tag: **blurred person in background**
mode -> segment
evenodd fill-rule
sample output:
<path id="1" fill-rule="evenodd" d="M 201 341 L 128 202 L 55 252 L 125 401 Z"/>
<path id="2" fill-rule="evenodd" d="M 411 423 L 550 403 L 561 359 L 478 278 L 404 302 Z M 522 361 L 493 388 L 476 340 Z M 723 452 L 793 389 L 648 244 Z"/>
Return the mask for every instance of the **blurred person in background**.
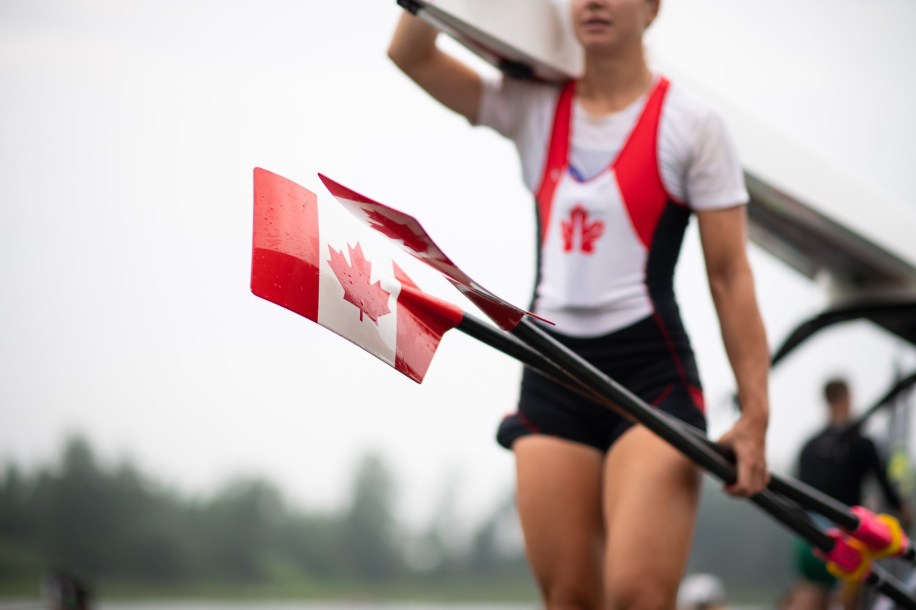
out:
<path id="1" fill-rule="evenodd" d="M 898 514 L 905 529 L 910 525 L 910 510 L 888 479 L 883 462 L 873 441 L 861 433 L 859 426 L 851 425 L 852 396 L 848 382 L 842 378 L 832 378 L 825 384 L 823 394 L 828 411 L 828 424 L 804 443 L 798 462 L 798 479 L 848 506 L 863 505 L 863 490 L 866 482 L 871 476 L 878 482 L 887 503 Z M 856 607 L 859 591 L 858 583 L 838 584 L 836 578 L 828 572 L 823 561 L 815 555 L 812 547 L 799 539 L 796 543 L 796 567 L 798 578 L 791 595 L 793 610 L 824 610 L 835 605 L 850 610 Z M 832 523 L 817 515 L 811 515 L 822 529 L 833 527 Z M 874 511 L 879 507 L 869 506 Z"/>

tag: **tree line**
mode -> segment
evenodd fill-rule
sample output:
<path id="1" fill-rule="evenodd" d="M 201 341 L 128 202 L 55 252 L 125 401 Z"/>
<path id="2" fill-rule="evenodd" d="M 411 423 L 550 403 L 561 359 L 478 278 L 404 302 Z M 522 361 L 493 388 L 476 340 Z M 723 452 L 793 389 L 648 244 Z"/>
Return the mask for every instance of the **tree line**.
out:
<path id="1" fill-rule="evenodd" d="M 350 500 L 342 510 L 324 513 L 289 506 L 276 486 L 257 478 L 237 479 L 206 498 L 188 498 L 153 480 L 126 461 L 113 466 L 101 465 L 85 438 L 70 438 L 56 464 L 27 472 L 13 463 L 6 466 L 0 484 L 0 591 L 24 583 L 34 583 L 51 570 L 70 570 L 103 587 L 108 583 L 132 583 L 157 592 L 204 584 L 260 587 L 261 593 L 297 585 L 300 592 L 308 584 L 317 594 L 385 590 L 408 594 L 413 590 L 451 592 L 480 590 L 482 595 L 532 598 L 536 595 L 519 540 L 511 490 L 484 520 L 468 531 L 464 540 L 454 541 L 456 516 L 448 513 L 448 497 L 432 523 L 418 531 L 402 523 L 396 513 L 397 489 L 393 475 L 379 455 L 364 456 L 351 484 Z M 689 570 L 717 573 L 737 597 L 775 596 L 787 586 L 792 574 L 792 538 L 747 503 L 727 498 L 712 481 L 704 492 Z"/>
<path id="2" fill-rule="evenodd" d="M 395 512 L 397 497 L 393 475 L 379 456 L 364 455 L 353 480 L 347 507 L 329 514 L 290 507 L 274 484 L 257 478 L 236 479 L 206 499 L 184 497 L 147 477 L 128 462 L 107 468 L 99 463 L 89 443 L 81 437 L 68 440 L 57 465 L 25 472 L 15 464 L 7 465 L 0 481 L 0 587 L 35 582 L 50 571 L 65 569 L 95 583 L 132 583 L 165 588 L 203 583 L 242 585 L 282 586 L 294 583 L 312 583 L 317 589 L 398 583 L 507 578 L 529 585 L 521 554 L 503 550 L 498 543 L 499 523 L 507 512 L 503 506 L 474 531 L 469 542 L 459 548 L 449 542 L 446 522 L 435 520 L 428 529 L 416 532 L 400 523 Z"/>

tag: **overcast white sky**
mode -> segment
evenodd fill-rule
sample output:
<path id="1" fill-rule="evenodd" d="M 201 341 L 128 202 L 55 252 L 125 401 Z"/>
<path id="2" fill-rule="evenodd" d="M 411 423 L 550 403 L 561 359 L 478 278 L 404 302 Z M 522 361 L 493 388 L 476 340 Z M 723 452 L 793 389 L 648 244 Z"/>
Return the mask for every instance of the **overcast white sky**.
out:
<path id="1" fill-rule="evenodd" d="M 50 461 L 70 432 L 85 433 L 107 461 L 128 457 L 145 470 L 190 492 L 207 493 L 233 475 L 249 473 L 270 478 L 301 506 L 332 507 L 343 501 L 355 461 L 364 450 L 379 450 L 394 468 L 409 516 L 425 520 L 447 474 L 461 477 L 461 509 L 473 518 L 501 499 L 512 481 L 512 458 L 492 440 L 500 415 L 513 409 L 519 365 L 455 331 L 446 336 L 423 385 L 416 385 L 335 335 L 249 293 L 252 167 L 265 167 L 328 197 L 315 174 L 320 171 L 385 203 L 412 213 L 464 271 L 498 294 L 524 306 L 533 276 L 533 217 L 510 144 L 438 108 L 389 64 L 384 51 L 400 10 L 393 1 L 90 0 L 1 0 L 0 19 L 0 459 L 31 465 Z M 695 80 L 857 178 L 916 206 L 916 83 L 916 46 L 910 30 L 916 18 L 913 0 L 762 1 L 666 0 L 651 39 L 654 58 L 675 63 Z M 770 455 L 774 468 L 786 468 L 801 440 L 823 421 L 818 390 L 827 374 L 850 374 L 863 406 L 886 389 L 897 359 L 914 366 L 913 351 L 864 323 L 828 332 L 773 373 Z M 690 231 L 678 276 L 681 304 L 700 359 L 715 434 L 731 421 L 725 401 L 733 384 L 704 282 L 696 235 Z M 825 302 L 820 289 L 754 248 L 759 294 L 772 345 Z"/>

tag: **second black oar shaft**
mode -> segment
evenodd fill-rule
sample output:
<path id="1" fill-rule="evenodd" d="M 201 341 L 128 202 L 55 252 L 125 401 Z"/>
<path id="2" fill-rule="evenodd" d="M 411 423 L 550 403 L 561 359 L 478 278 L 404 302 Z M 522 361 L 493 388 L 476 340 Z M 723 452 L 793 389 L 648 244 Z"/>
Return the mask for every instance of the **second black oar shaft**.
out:
<path id="1" fill-rule="evenodd" d="M 457 328 L 486 342 L 492 338 L 492 346 L 536 368 L 543 367 L 550 376 L 558 376 L 560 381 L 571 380 L 596 395 L 611 400 L 615 406 L 668 442 L 700 466 L 727 484 L 735 482 L 736 474 L 734 464 L 712 445 L 710 441 L 673 424 L 665 415 L 648 407 L 636 396 L 527 320 L 523 320 L 512 332 L 523 344 L 521 345 L 495 330 L 491 332 L 468 316 Z M 796 506 L 789 505 L 785 499 L 768 488 L 748 499 L 776 520 L 826 554 L 833 550 L 836 541 L 813 524 L 808 516 Z M 916 601 L 888 574 L 879 566 L 873 565 L 867 582 L 903 607 L 916 610 Z"/>

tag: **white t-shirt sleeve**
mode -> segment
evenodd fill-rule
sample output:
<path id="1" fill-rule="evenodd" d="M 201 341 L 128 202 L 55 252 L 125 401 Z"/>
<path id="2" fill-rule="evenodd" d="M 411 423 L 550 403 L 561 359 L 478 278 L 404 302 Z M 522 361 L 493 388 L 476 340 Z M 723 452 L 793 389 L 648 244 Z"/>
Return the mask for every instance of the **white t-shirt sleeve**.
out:
<path id="1" fill-rule="evenodd" d="M 723 120 L 713 107 L 677 84 L 672 84 L 665 101 L 660 128 L 660 166 L 663 182 L 671 195 L 694 210 L 706 210 L 721 209 L 745 204 L 750 200 L 745 185 L 743 172 L 735 146 L 729 135 Z"/>
<path id="2" fill-rule="evenodd" d="M 482 93 L 477 115 L 476 125 L 489 127 L 514 142 L 518 152 L 522 168 L 523 179 L 528 188 L 533 191 L 538 183 L 543 167 L 559 89 L 558 87 L 541 83 L 510 78 L 498 74 L 484 76 Z"/>
<path id="3" fill-rule="evenodd" d="M 686 169 L 686 201 L 693 210 L 706 210 L 721 209 L 746 204 L 749 199 L 744 180 L 743 170 L 734 144 L 721 117 L 713 112 L 707 112 L 697 121 L 695 134 L 693 140 L 694 144 Z"/>
<path id="4" fill-rule="evenodd" d="M 488 127 L 508 138 L 512 139 L 513 135 L 517 130 L 519 113 L 517 107 L 520 102 L 511 81 L 498 74 L 482 76 L 483 87 L 479 104 L 476 125 Z"/>

